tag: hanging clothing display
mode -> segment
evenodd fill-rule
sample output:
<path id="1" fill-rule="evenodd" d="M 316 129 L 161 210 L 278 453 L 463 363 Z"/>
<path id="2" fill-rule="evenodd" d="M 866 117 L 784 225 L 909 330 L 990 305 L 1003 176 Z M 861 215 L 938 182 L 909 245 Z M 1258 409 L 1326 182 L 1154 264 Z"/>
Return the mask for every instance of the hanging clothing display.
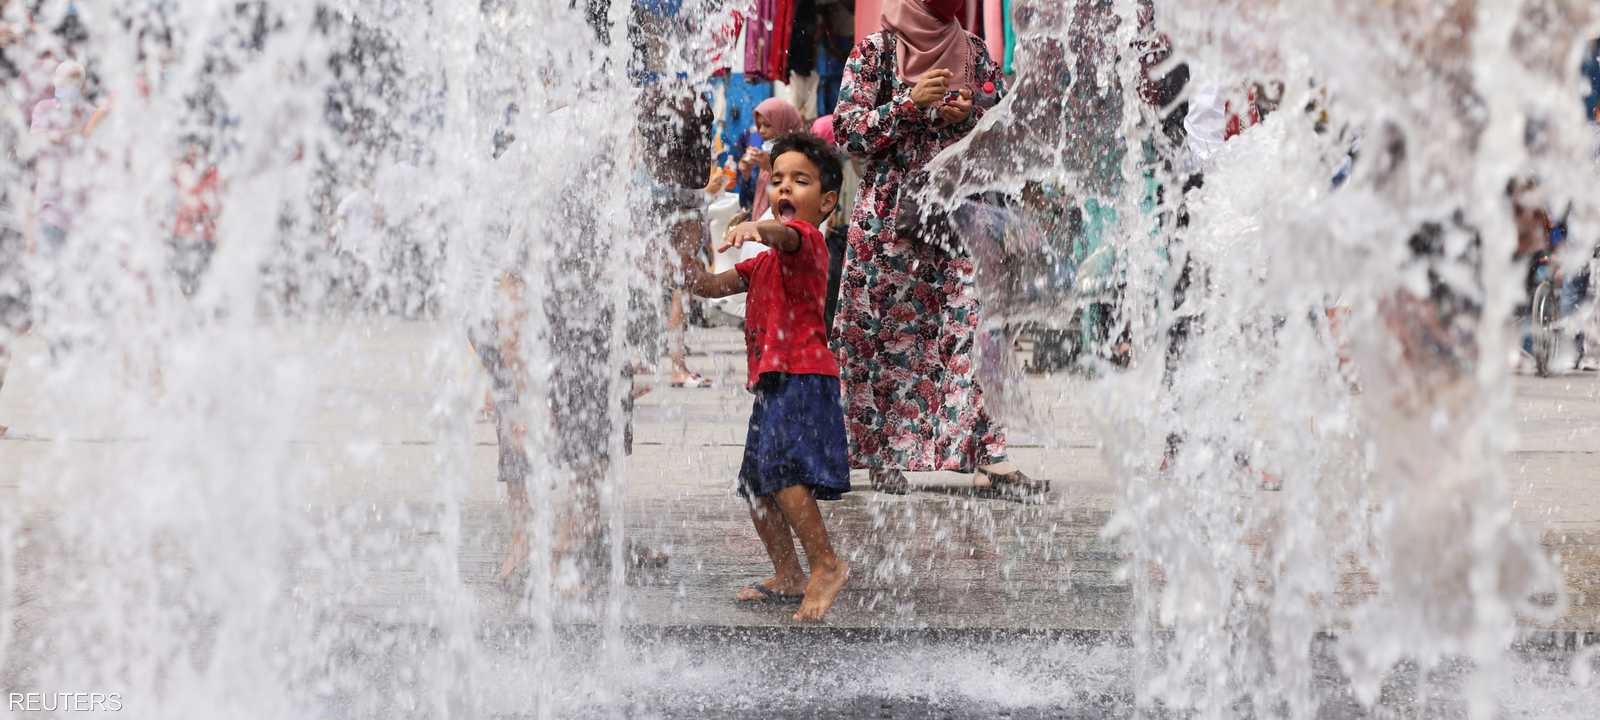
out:
<path id="1" fill-rule="evenodd" d="M 801 113 L 806 120 L 813 120 L 820 114 L 818 105 L 820 81 L 819 75 L 814 71 L 806 75 L 791 71 L 788 83 L 774 83 L 774 96 L 788 99 Z"/>
<path id="2" fill-rule="evenodd" d="M 745 73 L 749 81 L 787 81 L 789 72 L 789 51 L 794 24 L 796 0 L 753 0 L 747 23 L 746 56 Z"/>
<path id="3" fill-rule="evenodd" d="M 806 119 L 814 119 L 818 114 L 817 109 L 819 77 L 818 72 L 818 41 L 819 18 L 816 0 L 794 0 L 789 46 L 787 55 L 789 72 L 786 77 L 791 100 Z"/>
<path id="4" fill-rule="evenodd" d="M 710 44 L 708 50 L 708 61 L 712 76 L 717 77 L 724 76 L 730 73 L 737 52 L 740 36 L 744 26 L 744 15 L 736 10 L 724 10 L 708 24 L 711 28 Z"/>
<path id="5" fill-rule="evenodd" d="M 855 38 L 859 40 L 881 30 L 882 0 L 857 0 L 855 6 Z"/>
<path id="6" fill-rule="evenodd" d="M 748 13 L 745 48 L 745 75 L 749 81 L 771 81 L 773 77 L 769 68 L 770 48 L 773 38 L 773 19 L 777 12 L 778 0 L 753 0 Z"/>
<path id="7" fill-rule="evenodd" d="M 795 0 L 777 0 L 772 20 L 771 33 L 767 63 L 767 77 L 772 80 L 785 81 L 789 78 L 789 54 L 795 18 Z"/>
<path id="8" fill-rule="evenodd" d="M 794 0 L 791 38 L 788 51 L 788 61 L 789 69 L 792 74 L 811 74 L 816 72 L 817 67 L 819 16 L 816 0 Z"/>
<path id="9" fill-rule="evenodd" d="M 1004 0 L 983 0 L 983 30 L 982 35 L 991 57 L 997 65 L 1003 64 L 1005 60 L 1006 32 L 1005 25 L 1005 18 L 1010 16 L 1006 13 Z"/>
<path id="10" fill-rule="evenodd" d="M 1013 74 L 1016 52 L 1016 34 L 1012 19 L 1013 15 L 1013 0 L 1004 0 L 1003 5 L 1005 44 L 1003 63 L 1003 71 L 1007 74 Z"/>

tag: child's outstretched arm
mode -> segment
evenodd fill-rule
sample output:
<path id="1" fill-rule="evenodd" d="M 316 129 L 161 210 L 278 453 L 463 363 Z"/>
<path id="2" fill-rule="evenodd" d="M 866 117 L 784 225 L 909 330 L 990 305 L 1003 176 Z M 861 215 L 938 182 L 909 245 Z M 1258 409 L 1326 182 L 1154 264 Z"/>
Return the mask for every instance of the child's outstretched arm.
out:
<path id="1" fill-rule="evenodd" d="M 745 242 L 756 242 L 786 253 L 798 252 L 801 248 L 801 238 L 798 232 L 776 219 L 757 222 L 747 222 L 730 228 L 718 252 L 742 246 Z"/>
<path id="2" fill-rule="evenodd" d="M 695 295 L 706 298 L 720 298 L 747 291 L 745 279 L 735 270 L 714 274 L 708 271 L 699 257 L 700 231 L 693 223 L 685 223 L 674 236 L 673 245 L 679 254 L 683 272 L 685 289 Z"/>

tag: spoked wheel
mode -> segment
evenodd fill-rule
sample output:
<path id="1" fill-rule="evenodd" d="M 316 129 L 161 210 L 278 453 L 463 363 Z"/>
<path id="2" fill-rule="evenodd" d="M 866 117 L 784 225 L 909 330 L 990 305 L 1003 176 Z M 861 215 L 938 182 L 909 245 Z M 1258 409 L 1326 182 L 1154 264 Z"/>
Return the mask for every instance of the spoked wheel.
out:
<path id="1" fill-rule="evenodd" d="M 1537 374 L 1541 377 L 1549 377 L 1551 364 L 1557 342 L 1556 324 L 1559 310 L 1553 284 L 1547 281 L 1537 285 L 1531 305 L 1532 354 L 1534 358 Z"/>

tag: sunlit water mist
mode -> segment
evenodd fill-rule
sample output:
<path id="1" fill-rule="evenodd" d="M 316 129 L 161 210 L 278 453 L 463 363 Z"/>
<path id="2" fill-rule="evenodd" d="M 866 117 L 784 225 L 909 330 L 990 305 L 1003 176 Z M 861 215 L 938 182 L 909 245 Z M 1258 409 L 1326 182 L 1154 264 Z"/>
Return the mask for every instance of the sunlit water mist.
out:
<path id="1" fill-rule="evenodd" d="M 1454 657 L 1476 662 L 1470 710 L 1483 717 L 1495 707 L 1489 683 L 1520 619 L 1551 619 L 1562 612 L 1561 582 L 1535 540 L 1512 522 L 1503 456 L 1512 439 L 1506 349 L 1514 347 L 1507 319 L 1521 292 L 1522 269 L 1509 262 L 1514 234 L 1504 188 L 1511 177 L 1536 174 L 1573 189 L 1593 183 L 1592 133 L 1577 112 L 1576 67 L 1597 18 L 1582 2 L 1417 2 L 1354 6 L 1344 3 L 1158 3 L 1152 25 L 1135 3 L 1018 4 L 1020 73 L 1011 95 L 968 140 L 935 161 L 935 178 L 947 199 L 985 191 L 1022 192 L 1006 236 L 979 233 L 980 277 L 992 332 L 1023 320 L 1048 326 L 1084 310 L 1094 298 L 1036 290 L 1061 285 L 1007 254 L 1063 250 L 1025 241 L 1053 219 L 1037 200 L 1041 184 L 1087 219 L 1107 204 L 1114 209 L 1120 307 L 1100 363 L 1115 356 L 1118 329 L 1135 349 L 1132 367 L 1091 385 L 1108 458 L 1123 481 L 1124 508 L 1109 528 L 1132 552 L 1127 572 L 1136 589 L 1137 703 L 1222 717 L 1242 712 L 1310 718 L 1329 700 L 1312 670 L 1315 636 L 1337 630 L 1340 665 L 1361 703 L 1372 703 L 1397 661 L 1414 660 L 1426 669 Z M 1242 99 L 1249 82 L 1284 87 L 1278 110 L 1206 160 L 1174 144 L 1171 119 L 1214 84 Z M 1107 182 L 1100 154 L 1088 152 L 1098 121 L 1119 115 L 1120 178 Z M 1182 95 L 1157 101 L 1162 81 L 1181 69 L 1189 79 Z M 1003 395 L 1012 422 L 1038 418 L 1026 398 Z M 992 359 L 984 365 L 1002 376 L 1016 364 Z M 1575 217 L 1593 213 L 1591 199 L 1575 199 Z"/>
<path id="2" fill-rule="evenodd" d="M 528 391 L 520 408 L 533 458 L 552 443 L 541 416 L 547 373 L 563 349 L 546 347 L 545 301 L 577 283 L 602 303 L 626 298 L 623 281 L 590 289 L 593 278 L 535 271 L 557 265 L 560 243 L 598 246 L 601 267 L 626 267 L 643 250 L 601 238 L 627 238 L 631 106 L 625 32 L 596 29 L 622 26 L 626 7 L 596 21 L 564 4 L 258 3 L 140 2 L 73 10 L 86 39 L 72 49 L 91 72 L 92 101 L 113 103 L 93 137 L 58 148 L 27 144 L 18 160 L 59 161 L 65 169 L 72 220 L 63 249 L 32 260 L 38 331 L 50 344 L 45 435 L 60 438 L 48 467 L 20 479 L 28 505 L 51 511 L 27 522 L 39 569 L 29 585 L 51 611 L 7 668 L 38 687 L 112 687 L 169 717 L 475 715 L 478 611 L 462 583 L 460 506 L 472 478 L 470 428 L 485 389 L 468 348 L 469 330 L 501 317 L 519 326 Z M 554 661 L 549 636 L 558 608 L 616 628 L 621 599 L 563 601 L 552 594 L 551 521 L 575 470 L 533 465 L 533 560 L 518 609 L 537 629 L 530 668 Z M 375 425 L 390 408 L 358 388 L 338 388 L 330 371 L 399 375 L 436 400 L 409 435 L 431 447 L 431 484 L 397 504 Z M 391 365 L 353 368 L 352 343 L 396 318 L 430 318 L 439 332 L 425 358 L 395 356 Z M 211 166 L 222 179 L 210 203 L 216 226 L 206 243 L 170 242 L 191 184 Z M 348 615 L 366 574 L 385 572 L 418 578 L 417 586 L 370 617 Z M 547 672 L 500 699 L 520 711 L 552 712 Z M 615 534 L 621 529 L 610 469 L 598 480 L 601 521 Z M 318 414 L 333 407 L 354 419 L 335 437 L 306 437 Z M 338 500 L 334 473 L 368 475 L 369 501 Z M 620 346 L 613 363 L 593 367 L 608 402 L 619 401 Z M 529 277 L 515 308 L 497 288 L 507 271 Z M 574 190 L 603 200 L 577 217 Z M 7 524 L 7 590 L 17 542 Z M 7 167 L 13 198 L 31 190 Z M 65 3 L 46 3 L 44 19 L 64 17 Z M 198 266 L 185 287 L 171 267 Z M 601 446 L 621 444 L 616 423 Z M 602 589 L 621 575 L 596 573 Z M 311 336 L 315 354 L 292 340 Z M 405 543 L 420 532 L 437 543 Z"/>
<path id="3" fill-rule="evenodd" d="M 552 312 L 612 330 L 595 367 L 609 408 L 621 404 L 620 368 L 638 355 L 625 325 L 633 269 L 652 260 L 637 228 L 639 145 L 624 6 L 575 8 L 568 2 L 426 3 L 286 1 L 268 4 L 135 2 L 78 10 L 88 40 L 77 50 L 114 106 L 103 127 L 64 160 L 81 199 L 64 251 L 38 258 L 40 331 L 51 343 L 46 434 L 63 438 L 47 471 L 21 478 L 28 502 L 55 509 L 29 529 L 48 615 L 25 657 L 0 658 L 41 687 L 105 686 L 160 703 L 162 717 L 567 716 L 573 709 L 737 695 L 736 707 L 760 707 L 737 683 L 751 667 L 687 649 L 623 643 L 622 542 L 609 543 L 610 562 L 562 568 L 555 536 L 580 469 L 572 463 L 533 462 L 531 572 L 512 593 L 526 632 L 489 638 L 457 553 L 472 470 L 470 424 L 486 388 L 469 365 L 468 330 L 506 311 L 500 276 L 524 273 L 518 322 L 529 373 L 520 414 L 532 458 L 557 457 L 563 439 L 545 416 L 554 369 L 574 354 L 553 338 Z M 1502 189 L 1509 176 L 1534 172 L 1573 188 L 1593 183 L 1570 70 L 1595 21 L 1581 3 L 1270 3 L 1161 4 L 1152 27 L 1142 27 L 1135 3 L 1018 2 L 1022 73 L 1008 98 L 946 165 L 949 197 L 1049 182 L 1100 223 L 1117 256 L 1111 345 L 1124 327 L 1133 362 L 1086 383 L 1125 504 L 1110 530 L 1125 543 L 1137 602 L 1131 651 L 1020 643 L 1001 652 L 897 647 L 876 677 L 840 683 L 841 696 L 942 699 L 1097 708 L 1115 716 L 1160 706 L 1180 714 L 1312 717 L 1330 704 L 1328 676 L 1349 676 L 1360 702 L 1372 703 L 1396 663 L 1409 659 L 1441 674 L 1495 676 L 1518 616 L 1547 617 L 1528 598 L 1557 589 L 1546 559 L 1511 523 L 1503 464 L 1509 433 L 1504 320 L 1518 292 Z M 352 369 L 355 340 L 401 318 L 430 318 L 441 328 L 423 356 L 362 372 L 400 374 L 433 399 L 431 416 L 414 418 L 435 483 L 403 503 L 387 490 L 375 418 L 392 409 L 358 392 L 328 395 L 333 368 Z M 1181 62 L 1197 84 L 1281 80 L 1282 107 L 1201 167 L 1171 145 L 1140 89 Z M 992 350 L 1010 347 L 1006 324 L 1069 314 L 1086 300 L 1040 265 L 1003 264 L 1039 246 L 1016 239 L 972 248 L 984 265 Z M 220 171 L 216 241 L 193 288 L 169 274 L 176 166 L 186 156 Z M 1578 716 L 1566 687 L 1530 695 L 1470 680 L 1476 709 Z M 311 417 L 332 405 L 356 416 L 334 458 L 304 450 Z M 1004 393 L 1018 369 L 1007 354 L 985 376 L 1014 425 L 1038 418 L 1025 393 Z M 600 470 L 598 521 L 617 539 L 622 519 L 619 460 Z M 413 577 L 413 591 L 359 614 L 363 579 L 385 572 Z M 337 207 L 356 190 L 384 215 L 374 244 Z M 0 515 L 0 589 L 14 582 L 20 518 Z M 333 474 L 368 472 L 373 500 L 329 499 Z M 1170 36 L 1173 58 L 1147 71 L 1138 53 L 1157 31 Z M 574 620 L 599 625 L 599 651 L 563 639 L 557 627 Z M 1338 631 L 1337 669 L 1318 664 L 1317 632 Z M 1336 190 L 1332 179 L 1356 137 L 1362 142 L 1349 180 Z M 699 39 L 666 37 L 674 63 L 703 50 Z M 610 417 L 602 445 L 620 458 L 622 425 Z M 1024 200 L 1008 216 L 1018 229 L 1040 222 Z M 294 333 L 316 336 L 317 355 L 287 349 Z M 1408 239 L 1434 237 L 1441 251 L 1417 258 Z M 1062 669 L 1049 677 L 993 655 Z M 1523 143 L 1530 118 L 1544 124 L 1537 145 Z M 906 580 L 917 568 L 884 566 L 884 578 Z M 1319 132 L 1309 103 L 1327 109 L 1328 129 Z M 585 10 L 610 14 L 598 34 Z M 574 584 L 608 590 L 580 600 Z M 1574 218 L 1596 216 L 1581 196 Z M 1441 308 L 1438 288 L 1462 302 Z"/>

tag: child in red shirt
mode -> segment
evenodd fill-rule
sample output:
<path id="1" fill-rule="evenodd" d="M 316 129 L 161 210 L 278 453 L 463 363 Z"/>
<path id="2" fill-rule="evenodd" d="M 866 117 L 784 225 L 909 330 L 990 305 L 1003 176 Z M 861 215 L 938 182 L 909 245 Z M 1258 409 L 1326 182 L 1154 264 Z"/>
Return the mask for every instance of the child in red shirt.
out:
<path id="1" fill-rule="evenodd" d="M 754 241 L 772 248 L 726 272 L 712 276 L 694 255 L 697 233 L 677 238 L 689 291 L 712 299 L 747 291 L 746 336 L 749 369 L 747 387 L 756 395 L 737 492 L 750 501 L 752 520 L 774 566 L 775 576 L 742 589 L 736 599 L 747 602 L 801 600 L 795 620 L 820 620 L 832 606 L 847 579 L 850 567 L 835 555 L 816 501 L 837 499 L 850 489 L 838 365 L 828 346 L 823 317 L 830 251 L 817 225 L 833 211 L 842 181 L 842 162 L 825 142 L 806 133 L 781 138 L 771 151 L 773 166 L 768 192 L 778 220 L 744 223 L 730 229 L 719 252 Z M 808 580 L 795 552 L 791 532 L 801 540 L 811 572 Z"/>

